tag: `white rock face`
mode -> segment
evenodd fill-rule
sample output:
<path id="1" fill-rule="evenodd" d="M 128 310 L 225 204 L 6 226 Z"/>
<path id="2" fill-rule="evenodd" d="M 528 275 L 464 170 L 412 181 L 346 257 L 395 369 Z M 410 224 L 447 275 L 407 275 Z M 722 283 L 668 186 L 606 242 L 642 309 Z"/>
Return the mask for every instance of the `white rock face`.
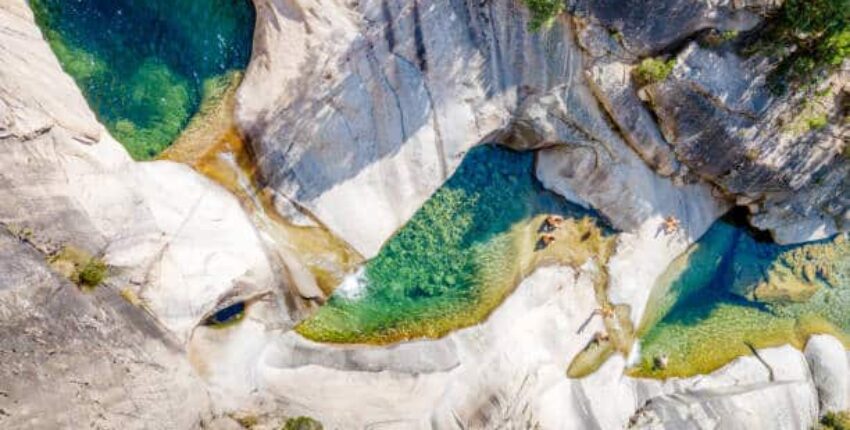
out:
<path id="1" fill-rule="evenodd" d="M 680 429 L 684 428 L 705 429 L 809 429 L 818 419 L 818 396 L 805 359 L 802 353 L 789 346 L 760 350 L 759 355 L 764 362 L 754 357 L 742 357 L 710 375 L 678 380 L 669 380 L 660 387 L 661 394 L 655 394 L 643 401 L 642 406 L 632 421 L 635 428 L 660 429 Z"/>
<path id="2" fill-rule="evenodd" d="M 484 141 L 501 141 L 521 149 L 553 143 L 522 132 L 524 125 L 516 120 L 516 113 L 551 99 L 561 103 L 558 112 L 570 113 L 569 121 L 581 124 L 586 106 L 596 103 L 591 95 L 571 90 L 581 83 L 581 57 L 566 22 L 538 35 L 527 32 L 527 10 L 512 0 L 476 4 L 459 2 L 386 2 L 371 0 L 353 3 L 336 0 L 257 1 L 259 18 L 253 60 L 240 91 L 237 116 L 242 129 L 252 138 L 262 171 L 271 187 L 312 213 L 368 258 L 375 255 L 380 247 L 456 169 L 468 149 Z M 562 141 L 584 135 L 575 127 L 557 136 Z"/>
<path id="3" fill-rule="evenodd" d="M 214 411 L 185 356 L 184 343 L 196 325 L 223 300 L 275 291 L 278 285 L 257 233 L 234 197 L 187 167 L 166 162 L 134 163 L 122 146 L 98 124 L 76 85 L 62 70 L 34 23 L 24 0 L 7 0 L 0 4 L 0 103 L 0 224 L 4 230 L 32 231 L 28 238 L 42 254 L 69 244 L 101 257 L 113 267 L 103 292 L 89 298 L 72 285 L 56 280 L 39 284 L 41 289 L 61 289 L 69 308 L 53 307 L 51 300 L 29 300 L 26 288 L 7 288 L 2 295 L 4 313 L 43 315 L 66 311 L 72 315 L 32 326 L 35 331 L 72 330 L 48 352 L 38 339 L 10 335 L 22 323 L 11 320 L 0 329 L 3 340 L 22 344 L 21 354 L 34 347 L 34 355 L 67 352 L 55 361 L 45 358 L 45 366 L 34 380 L 24 376 L 14 367 L 31 360 L 24 355 L 6 361 L 0 385 L 12 387 L 10 378 L 30 381 L 29 390 L 16 390 L 2 401 L 20 405 L 4 408 L 25 428 L 47 428 L 89 426 L 88 418 L 108 409 L 103 421 L 91 421 L 91 425 L 112 428 L 143 428 L 147 418 L 172 429 L 200 425 Z M 58 407 L 52 395 L 37 396 L 55 384 L 55 395 L 84 396 L 90 383 L 93 396 L 68 408 Z M 127 305 L 117 292 L 126 289 L 143 300 L 145 311 Z M 25 246 L 11 249 L 16 253 L 39 253 Z M 84 354 L 103 355 L 84 366 Z M 169 413 L 178 399 L 186 400 L 178 412 Z M 112 396 L 127 396 L 128 405 L 110 400 Z M 141 371 L 138 377 L 117 378 L 123 373 Z M 102 382 L 93 381 L 99 368 L 105 374 Z"/>
<path id="4" fill-rule="evenodd" d="M 841 342 L 832 336 L 816 335 L 810 338 L 806 345 L 805 356 L 810 367 L 813 380 L 818 392 L 821 414 L 829 411 L 838 412 L 845 410 L 850 407 L 848 403 L 850 370 L 848 366 L 847 352 Z"/>

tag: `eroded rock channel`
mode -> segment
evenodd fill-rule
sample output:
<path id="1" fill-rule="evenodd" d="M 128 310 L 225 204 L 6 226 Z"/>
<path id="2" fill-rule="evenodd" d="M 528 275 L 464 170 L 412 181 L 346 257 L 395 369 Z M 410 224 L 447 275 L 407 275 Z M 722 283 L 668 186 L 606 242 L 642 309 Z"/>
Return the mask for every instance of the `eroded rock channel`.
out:
<path id="1" fill-rule="evenodd" d="M 811 14 L 810 3 L 761 1 L 464 1 L 314 0 L 104 1 L 6 0 L 0 8 L 0 95 L 0 249 L 0 315 L 0 338 L 10 346 L 0 366 L 0 426 L 58 428 L 86 421 L 94 427 L 267 428 L 289 427 L 442 429 L 549 428 L 807 428 L 850 407 L 850 243 L 848 225 L 850 63 L 843 60 L 841 0 L 818 2 L 841 21 L 821 32 L 795 33 L 788 10 Z M 829 62 L 808 69 L 818 80 L 786 82 L 778 93 L 773 71 L 817 50 L 808 39 L 829 41 Z M 767 45 L 770 34 L 789 46 Z M 123 384 L 124 399 L 109 389 Z"/>

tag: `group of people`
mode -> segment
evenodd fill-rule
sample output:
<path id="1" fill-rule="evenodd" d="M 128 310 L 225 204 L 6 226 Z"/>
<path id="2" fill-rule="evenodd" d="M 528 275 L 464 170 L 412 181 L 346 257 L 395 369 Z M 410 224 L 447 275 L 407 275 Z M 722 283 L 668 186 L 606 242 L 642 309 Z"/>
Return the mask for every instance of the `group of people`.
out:
<path id="1" fill-rule="evenodd" d="M 543 249 L 547 247 L 556 240 L 553 232 L 562 227 L 564 223 L 564 219 L 562 216 L 554 215 L 548 215 L 538 231 L 542 233 L 538 242 L 538 249 Z"/>

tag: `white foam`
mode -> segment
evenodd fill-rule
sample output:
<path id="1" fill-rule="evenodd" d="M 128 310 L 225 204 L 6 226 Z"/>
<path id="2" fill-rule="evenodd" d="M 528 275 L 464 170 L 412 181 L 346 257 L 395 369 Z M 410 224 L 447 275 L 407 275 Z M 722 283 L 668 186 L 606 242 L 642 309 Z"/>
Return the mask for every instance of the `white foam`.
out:
<path id="1" fill-rule="evenodd" d="M 361 298 L 365 293 L 366 287 L 368 282 L 365 276 L 365 271 L 362 267 L 355 272 L 356 273 L 346 275 L 342 282 L 335 291 L 335 294 L 343 298 L 350 300 L 355 300 Z"/>

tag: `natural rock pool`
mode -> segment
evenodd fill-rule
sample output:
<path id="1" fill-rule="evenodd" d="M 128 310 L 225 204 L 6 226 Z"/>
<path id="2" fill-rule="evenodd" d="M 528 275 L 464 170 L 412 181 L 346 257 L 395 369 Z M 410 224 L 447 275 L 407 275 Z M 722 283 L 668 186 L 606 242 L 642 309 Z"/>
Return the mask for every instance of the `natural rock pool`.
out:
<path id="1" fill-rule="evenodd" d="M 231 71 L 245 69 L 250 58 L 255 13 L 250 0 L 86 0 L 78 1 L 56 0 L 30 0 L 37 22 L 66 72 L 74 78 L 94 111 L 113 136 L 124 144 L 133 157 L 140 160 L 153 158 L 174 141 L 198 109 L 203 98 L 225 86 L 220 81 Z"/>
<path id="2" fill-rule="evenodd" d="M 656 377 L 687 376 L 711 372 L 739 356 L 750 354 L 752 349 L 789 344 L 802 348 L 811 333 L 830 333 L 850 345 L 850 264 L 850 241 L 843 235 L 819 242 L 795 246 L 780 246 L 760 237 L 728 218 L 716 223 L 695 246 L 673 264 L 659 282 L 649 302 L 649 309 L 642 324 L 641 337 L 642 361 L 634 371 L 635 375 Z M 668 364 L 664 370 L 654 365 L 654 358 L 668 356 Z"/>
<path id="3" fill-rule="evenodd" d="M 439 337 L 452 330 L 478 323 L 488 315 L 522 279 L 540 264 L 569 264 L 578 267 L 593 257 L 599 265 L 604 264 L 613 248 L 613 236 L 591 213 L 542 188 L 533 175 L 534 154 L 520 153 L 486 144 L 470 151 L 457 171 L 385 245 L 377 256 L 365 264 L 362 270 L 345 281 L 316 314 L 299 325 L 296 330 L 307 338 L 323 342 L 381 344 L 423 337 Z M 549 214 L 563 216 L 565 220 L 562 227 L 552 232 L 555 241 L 542 248 L 540 226 Z"/>

